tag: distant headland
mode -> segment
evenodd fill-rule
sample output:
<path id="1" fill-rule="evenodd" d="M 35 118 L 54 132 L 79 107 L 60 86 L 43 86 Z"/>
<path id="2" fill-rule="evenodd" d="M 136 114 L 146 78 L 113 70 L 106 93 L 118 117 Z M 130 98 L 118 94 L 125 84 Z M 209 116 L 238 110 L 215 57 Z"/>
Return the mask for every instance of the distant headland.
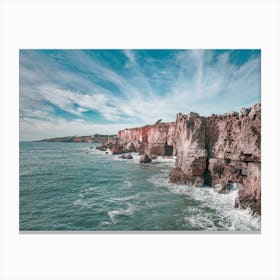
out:
<path id="1" fill-rule="evenodd" d="M 113 140 L 118 136 L 116 135 L 111 135 L 93 134 L 95 135 L 83 136 L 74 136 L 58 137 L 46 139 L 38 140 L 32 142 L 66 142 L 85 143 L 100 143 L 104 141 L 109 141 Z"/>

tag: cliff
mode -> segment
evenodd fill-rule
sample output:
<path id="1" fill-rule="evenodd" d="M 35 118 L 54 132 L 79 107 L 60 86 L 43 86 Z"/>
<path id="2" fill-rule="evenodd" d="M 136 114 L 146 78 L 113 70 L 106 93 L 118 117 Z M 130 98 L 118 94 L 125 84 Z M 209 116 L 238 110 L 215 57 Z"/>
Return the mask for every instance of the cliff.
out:
<path id="1" fill-rule="evenodd" d="M 135 151 L 141 153 L 152 155 L 173 155 L 173 150 L 175 131 L 175 123 L 157 123 L 159 124 L 149 125 L 143 127 L 131 129 L 127 129 L 119 131 L 118 136 L 120 143 L 132 143 L 135 147 Z"/>
<path id="2" fill-rule="evenodd" d="M 192 112 L 186 115 L 179 113 L 176 117 L 176 122 L 164 123 L 158 123 L 137 128 L 127 129 L 119 131 L 117 139 L 104 143 L 98 148 L 102 150 L 110 149 L 113 154 L 128 152 L 138 152 L 139 154 L 156 155 L 172 155 L 176 156 L 176 167 L 171 170 L 170 175 L 170 182 L 176 183 L 193 185 L 199 187 L 206 185 L 214 187 L 221 192 L 226 192 L 232 188 L 234 184 L 238 187 L 238 197 L 236 200 L 236 206 L 244 208 L 250 207 L 255 213 L 261 213 L 261 150 L 260 146 L 261 142 L 261 105 L 257 104 L 250 108 L 242 108 L 239 113 L 233 112 L 222 115 L 213 115 L 209 117 L 203 117 L 198 114 Z"/>
<path id="3" fill-rule="evenodd" d="M 177 123 L 171 122 L 169 123 L 159 123 L 152 125 L 143 126 L 143 127 L 120 130 L 118 133 L 118 138 L 119 139 L 107 142 L 96 148 L 102 150 L 110 149 L 113 154 L 120 154 L 126 152 L 136 152 L 140 154 L 155 155 L 168 155 L 170 156 L 174 154 L 173 150 L 176 124 Z"/>
<path id="4" fill-rule="evenodd" d="M 187 115 L 178 114 L 176 120 L 176 131 L 174 147 L 176 156 L 176 167 L 170 171 L 170 180 L 171 182 L 195 185 L 200 187 L 204 184 L 215 187 L 220 185 L 220 191 L 225 192 L 232 188 L 235 182 L 238 188 L 238 198 L 235 205 L 244 208 L 250 207 L 255 212 L 260 213 L 261 209 L 261 149 L 260 145 L 261 141 L 261 105 L 257 104 L 251 108 L 241 110 L 239 114 L 235 112 L 228 113 L 222 116 L 213 115 L 210 117 L 202 117 L 194 113 L 190 113 Z"/>

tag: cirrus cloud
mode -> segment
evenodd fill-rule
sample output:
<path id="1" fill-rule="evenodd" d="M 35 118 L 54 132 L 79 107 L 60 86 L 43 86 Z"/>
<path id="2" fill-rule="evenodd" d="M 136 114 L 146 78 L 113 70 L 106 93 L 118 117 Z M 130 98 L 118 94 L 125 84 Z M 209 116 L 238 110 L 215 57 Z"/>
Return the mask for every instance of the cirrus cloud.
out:
<path id="1" fill-rule="evenodd" d="M 20 140 L 29 140 L 66 135 L 99 133 L 116 134 L 118 129 L 152 123 L 160 118 L 166 121 L 174 121 L 176 113 L 194 111 L 204 115 L 236 110 L 243 106 L 249 106 L 260 101 L 260 50 L 255 50 L 20 50 Z"/>

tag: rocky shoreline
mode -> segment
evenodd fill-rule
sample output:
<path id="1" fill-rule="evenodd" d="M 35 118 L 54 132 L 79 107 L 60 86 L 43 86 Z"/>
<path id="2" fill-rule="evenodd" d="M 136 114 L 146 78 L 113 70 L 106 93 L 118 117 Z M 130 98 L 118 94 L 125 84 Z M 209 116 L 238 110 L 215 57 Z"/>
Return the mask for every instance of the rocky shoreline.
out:
<path id="1" fill-rule="evenodd" d="M 158 122 L 153 125 L 147 125 L 142 127 L 120 130 L 118 133 L 118 137 L 102 143 L 97 149 L 105 151 L 108 149 L 114 154 L 118 154 L 136 152 L 143 155 L 143 162 L 150 162 L 150 159 L 155 156 L 176 156 L 176 167 L 171 170 L 169 177 L 171 183 L 187 184 L 199 187 L 206 185 L 214 187 L 223 193 L 229 191 L 235 183 L 238 189 L 238 197 L 236 200 L 236 207 L 247 208 L 251 208 L 254 213 L 261 214 L 261 104 L 256 104 L 250 108 L 241 108 L 240 113 L 232 112 L 221 115 L 213 115 L 209 117 L 203 117 L 196 113 L 191 112 L 185 115 L 181 113 L 177 114 L 175 122 L 164 123 Z"/>

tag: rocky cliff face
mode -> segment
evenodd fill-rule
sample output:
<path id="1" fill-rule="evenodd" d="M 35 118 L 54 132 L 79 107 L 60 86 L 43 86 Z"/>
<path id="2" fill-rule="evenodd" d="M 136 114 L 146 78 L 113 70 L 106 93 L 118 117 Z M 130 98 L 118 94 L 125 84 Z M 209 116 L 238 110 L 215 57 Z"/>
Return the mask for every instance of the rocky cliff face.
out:
<path id="1" fill-rule="evenodd" d="M 177 157 L 176 162 L 176 166 L 170 173 L 170 181 L 172 182 L 189 184 L 197 186 L 208 185 L 215 187 L 220 186 L 221 191 L 224 192 L 231 188 L 235 182 L 238 187 L 239 198 L 236 202 L 236 206 L 240 206 L 244 208 L 249 207 L 255 212 L 260 213 L 261 209 L 261 152 L 260 148 L 261 132 L 261 104 L 257 104 L 249 109 L 242 109 L 239 114 L 234 112 L 228 113 L 222 116 L 213 115 L 210 117 L 201 117 L 197 114 L 193 113 L 186 115 L 178 114 L 176 119 L 175 152 Z"/>
<path id="2" fill-rule="evenodd" d="M 204 174 L 206 167 L 207 151 L 205 147 L 205 118 L 201 118 L 198 114 L 194 113 L 190 113 L 187 115 L 177 114 L 176 121 L 174 148 L 176 157 L 176 165 L 177 167 L 172 170 L 170 174 L 170 181 L 173 182 L 194 185 L 198 186 L 202 186 L 204 182 Z"/>
<path id="3" fill-rule="evenodd" d="M 225 192 L 232 188 L 233 184 L 237 184 L 239 197 L 236 201 L 236 205 L 244 208 L 250 207 L 255 213 L 260 213 L 261 209 L 261 150 L 260 146 L 261 142 L 261 105 L 257 104 L 251 108 L 242 108 L 239 113 L 233 112 L 222 115 L 213 115 L 209 117 L 202 117 L 195 113 L 190 113 L 186 115 L 181 114 L 177 114 L 176 118 L 176 122 L 166 123 L 159 123 L 138 128 L 121 130 L 118 134 L 118 140 L 110 141 L 99 148 L 101 149 L 110 149 L 112 153 L 137 152 L 141 154 L 154 155 L 176 155 L 176 167 L 171 170 L 170 175 L 170 181 L 176 183 L 193 185 L 199 187 L 205 184 L 214 187 L 219 187 L 219 191 Z"/>
<path id="4" fill-rule="evenodd" d="M 140 128 L 120 130 L 118 134 L 118 138 L 121 143 L 126 143 L 131 142 L 135 147 L 137 152 L 146 154 L 151 155 L 173 155 L 173 148 L 175 132 L 175 123 L 157 123 L 159 124 L 145 126 Z"/>
<path id="5" fill-rule="evenodd" d="M 160 123 L 152 125 L 148 125 L 140 128 L 125 129 L 118 132 L 118 140 L 113 141 L 105 143 L 103 146 L 99 147 L 99 149 L 105 149 L 109 148 L 113 154 L 118 154 L 126 152 L 136 152 L 140 154 L 155 155 L 173 155 L 173 151 L 175 132 L 175 123 L 171 122 L 172 123 Z"/>

